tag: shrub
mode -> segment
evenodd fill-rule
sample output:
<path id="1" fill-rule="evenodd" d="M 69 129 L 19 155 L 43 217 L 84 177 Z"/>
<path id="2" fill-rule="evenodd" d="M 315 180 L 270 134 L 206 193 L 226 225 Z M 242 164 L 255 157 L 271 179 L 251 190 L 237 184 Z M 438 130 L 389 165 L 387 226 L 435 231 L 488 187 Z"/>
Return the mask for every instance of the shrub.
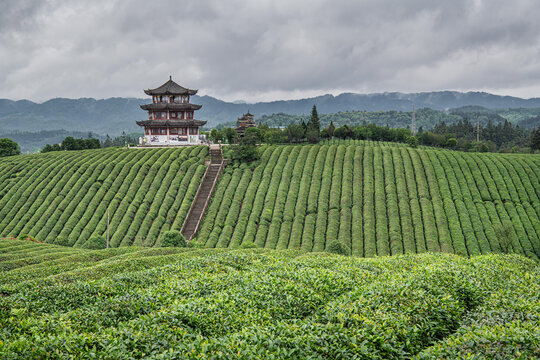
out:
<path id="1" fill-rule="evenodd" d="M 105 249 L 107 244 L 106 243 L 106 239 L 102 236 L 100 236 L 96 235 L 89 238 L 81 247 L 81 248 L 94 250 Z"/>
<path id="2" fill-rule="evenodd" d="M 250 249 L 257 248 L 257 245 L 255 243 L 251 242 L 245 242 L 240 245 L 241 250 L 242 249 Z"/>
<path id="3" fill-rule="evenodd" d="M 64 237 L 60 236 L 59 236 L 55 239 L 54 244 L 62 246 L 68 246 L 70 245 L 68 239 Z"/>
<path id="4" fill-rule="evenodd" d="M 406 139 L 408 145 L 413 148 L 417 148 L 419 141 L 417 137 L 413 136 L 411 136 L 407 137 L 407 141 Z"/>
<path id="5" fill-rule="evenodd" d="M 499 242 L 501 249 L 503 253 L 512 253 L 512 245 L 513 233 L 512 224 L 506 222 L 506 223 L 502 224 L 498 224 L 494 226 L 494 231 Z"/>
<path id="6" fill-rule="evenodd" d="M 187 242 L 187 246 L 191 248 L 204 248 L 205 246 L 204 242 L 203 241 L 191 240 L 188 244 Z"/>
<path id="7" fill-rule="evenodd" d="M 173 230 L 164 233 L 161 237 L 159 242 L 159 246 L 162 247 L 186 247 L 187 245 L 186 240 L 182 234 L 179 231 Z"/>
<path id="8" fill-rule="evenodd" d="M 327 252 L 342 255 L 349 255 L 350 251 L 349 247 L 342 243 L 336 240 L 334 240 L 329 243 L 327 248 L 326 250 Z"/>

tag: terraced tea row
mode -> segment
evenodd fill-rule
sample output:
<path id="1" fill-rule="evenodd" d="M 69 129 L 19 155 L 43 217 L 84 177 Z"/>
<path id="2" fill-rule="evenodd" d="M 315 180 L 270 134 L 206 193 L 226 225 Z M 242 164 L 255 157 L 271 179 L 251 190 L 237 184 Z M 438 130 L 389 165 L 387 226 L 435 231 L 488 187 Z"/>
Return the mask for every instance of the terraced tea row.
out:
<path id="1" fill-rule="evenodd" d="M 464 255 L 474 255 L 492 252 L 517 252 L 537 259 L 540 255 L 540 183 L 540 157 L 536 155 L 496 154 L 481 154 L 429 149 L 415 149 L 403 146 L 378 146 L 373 143 L 358 142 L 353 145 L 273 146 L 264 148 L 261 162 L 256 166 L 232 166 L 227 168 L 219 183 L 197 238 L 210 247 L 236 247 L 244 243 L 253 242 L 260 247 L 276 249 L 300 249 L 308 251 L 324 251 L 331 240 L 337 240 L 349 246 L 353 254 L 361 256 L 388 255 L 442 251 Z"/>
<path id="2" fill-rule="evenodd" d="M 142 245 L 152 246 L 161 232 L 171 229 L 178 229 L 182 226 L 205 169 L 204 158 L 207 154 L 207 147 L 190 147 L 192 148 L 141 150 L 111 149 L 79 151 L 20 156 L 2 159 L 0 163 L 0 236 L 17 236 L 28 234 L 42 241 L 57 242 L 73 246 L 81 246 L 93 235 L 105 235 L 107 224 L 107 209 L 110 213 L 111 246 Z"/>
<path id="3" fill-rule="evenodd" d="M 517 255 L 491 255 L 468 258 L 447 254 L 418 254 L 370 259 L 294 251 L 164 248 L 147 249 L 136 246 L 94 251 L 12 240 L 0 240 L 0 358 L 13 359 L 79 358 L 132 359 L 166 358 L 207 359 L 333 359 L 337 358 L 390 359 L 519 358 L 530 359 L 539 357 L 540 280 L 538 263 Z"/>

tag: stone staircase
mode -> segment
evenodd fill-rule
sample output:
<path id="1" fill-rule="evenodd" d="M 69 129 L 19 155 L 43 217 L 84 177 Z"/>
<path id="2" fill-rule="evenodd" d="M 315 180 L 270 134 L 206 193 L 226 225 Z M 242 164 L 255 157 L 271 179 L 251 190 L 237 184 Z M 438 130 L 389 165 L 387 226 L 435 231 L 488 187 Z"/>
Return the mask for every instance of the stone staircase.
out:
<path id="1" fill-rule="evenodd" d="M 223 158 L 222 150 L 220 145 L 210 145 L 210 162 L 206 171 L 187 216 L 182 227 L 181 232 L 187 241 L 193 240 L 199 228 L 218 180 L 226 163 Z"/>

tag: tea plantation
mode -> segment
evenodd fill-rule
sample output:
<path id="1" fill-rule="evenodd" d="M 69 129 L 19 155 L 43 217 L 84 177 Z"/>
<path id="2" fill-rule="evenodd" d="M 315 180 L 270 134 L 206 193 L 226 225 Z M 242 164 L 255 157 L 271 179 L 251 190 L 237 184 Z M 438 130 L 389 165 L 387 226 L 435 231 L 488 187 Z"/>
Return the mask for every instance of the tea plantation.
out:
<path id="1" fill-rule="evenodd" d="M 363 358 L 367 359 L 512 358 L 531 359 L 540 357 L 540 268 L 537 262 L 519 255 L 485 255 L 469 258 L 444 253 L 402 255 L 371 259 L 295 251 L 166 248 L 125 247 L 105 250 L 87 250 L 16 240 L 0 240 L 0 358 L 23 359 L 51 358 L 156 359 L 182 358 L 233 359 L 340 359 Z"/>
<path id="2" fill-rule="evenodd" d="M 0 159 L 0 236 L 13 236 L 30 235 L 41 241 L 58 242 L 64 245 L 80 247 L 93 235 L 105 235 L 107 224 L 107 208 L 110 213 L 111 243 L 113 247 L 132 245 L 153 246 L 160 232 L 181 227 L 188 212 L 205 170 L 204 158 L 208 153 L 207 146 L 186 148 L 145 150 L 107 149 L 61 152 L 19 156 Z"/>
<path id="3" fill-rule="evenodd" d="M 540 258 L 540 156 L 520 154 L 483 154 L 421 148 L 417 149 L 394 143 L 357 141 L 327 145 L 277 145 L 260 147 L 261 159 L 251 164 L 230 164 L 220 178 L 196 240 L 207 247 L 236 248 L 245 244 L 254 244 L 260 248 L 324 251 L 332 241 L 339 241 L 355 255 L 367 257 L 409 253 L 444 252 L 468 256 L 491 253 L 518 253 L 534 259 Z M 0 159 L 0 237 L 30 235 L 40 241 L 78 247 L 83 246 L 94 235 L 106 235 L 107 208 L 110 212 L 111 246 L 155 246 L 160 235 L 169 230 L 181 228 L 205 171 L 204 160 L 208 155 L 207 147 L 144 150 L 104 149 L 17 156 Z"/>
<path id="4" fill-rule="evenodd" d="M 264 148 L 261 161 L 255 166 L 232 166 L 227 168 L 220 181 L 198 236 L 209 247 L 235 247 L 245 242 L 253 242 L 260 247 L 279 249 L 301 249 L 307 251 L 324 251 L 332 240 L 338 240 L 349 247 L 353 254 L 360 256 L 389 255 L 440 251 L 465 255 L 472 255 L 513 251 L 537 259 L 540 255 L 540 155 L 494 154 L 475 154 L 444 150 L 416 149 L 389 143 L 357 142 L 352 145 L 272 146 Z M 507 229 L 506 235 L 500 234 L 501 229 Z M 508 243 L 501 243 L 501 238 L 507 239 Z"/>

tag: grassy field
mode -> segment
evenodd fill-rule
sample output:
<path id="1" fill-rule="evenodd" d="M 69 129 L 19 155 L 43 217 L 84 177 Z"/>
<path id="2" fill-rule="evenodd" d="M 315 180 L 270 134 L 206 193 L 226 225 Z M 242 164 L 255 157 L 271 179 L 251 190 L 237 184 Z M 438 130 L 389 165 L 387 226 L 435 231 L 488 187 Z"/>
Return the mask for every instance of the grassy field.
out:
<path id="1" fill-rule="evenodd" d="M 252 242 L 263 248 L 323 251 L 333 239 L 347 245 L 353 254 L 366 257 L 409 253 L 442 252 L 471 255 L 514 251 L 537 260 L 540 255 L 540 155 L 467 153 L 423 148 L 413 149 L 402 144 L 357 141 L 351 144 L 345 143 L 319 145 L 261 146 L 262 159 L 252 165 L 230 165 L 220 179 L 197 239 L 208 247 L 234 248 Z M 106 149 L 17 156 L 0 159 L 0 236 L 20 236 L 26 233 L 41 241 L 81 247 L 93 235 L 105 235 L 107 208 L 111 215 L 111 243 L 113 247 L 134 245 L 154 246 L 160 234 L 168 230 L 181 228 L 204 172 L 204 158 L 208 153 L 205 147 L 144 150 Z"/>
<path id="2" fill-rule="evenodd" d="M 518 255 L 486 255 L 469 258 L 448 254 L 418 254 L 368 259 L 297 251 L 157 248 L 126 247 L 94 251 L 15 240 L 0 240 L 0 358 L 26 359 L 47 358 L 92 358 L 115 359 L 133 358 L 292 359 L 319 358 L 344 359 L 467 358 L 538 358 L 540 354 L 540 269 L 538 263 Z"/>

